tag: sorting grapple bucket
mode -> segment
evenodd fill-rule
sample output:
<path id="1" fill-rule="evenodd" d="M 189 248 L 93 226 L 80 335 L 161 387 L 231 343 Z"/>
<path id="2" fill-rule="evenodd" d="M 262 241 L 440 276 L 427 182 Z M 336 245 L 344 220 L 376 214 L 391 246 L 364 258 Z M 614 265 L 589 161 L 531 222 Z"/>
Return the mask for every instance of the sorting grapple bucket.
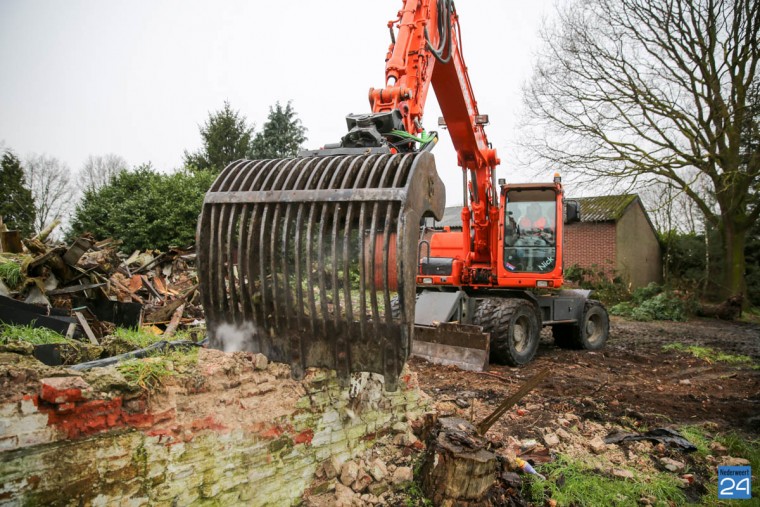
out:
<path id="1" fill-rule="evenodd" d="M 415 285 L 420 218 L 429 213 L 441 218 L 445 200 L 444 187 L 436 171 L 432 154 L 423 153 L 318 156 L 302 158 L 234 162 L 221 173 L 206 195 L 198 227 L 198 263 L 202 297 L 212 348 L 261 352 L 271 360 L 290 363 L 294 377 L 301 378 L 306 367 L 324 367 L 336 370 L 340 379 L 347 380 L 351 372 L 366 371 L 384 374 L 386 389 L 395 390 L 399 374 L 410 353 L 414 319 Z M 399 312 L 391 311 L 391 299 L 398 293 Z"/>

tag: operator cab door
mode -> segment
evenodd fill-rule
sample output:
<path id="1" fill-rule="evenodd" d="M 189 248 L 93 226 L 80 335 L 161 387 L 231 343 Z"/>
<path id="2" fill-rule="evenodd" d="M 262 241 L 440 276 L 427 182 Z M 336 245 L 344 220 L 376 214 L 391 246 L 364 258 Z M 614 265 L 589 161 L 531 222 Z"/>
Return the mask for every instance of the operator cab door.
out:
<path id="1" fill-rule="evenodd" d="M 503 266 L 510 273 L 550 274 L 557 266 L 557 192 L 553 189 L 513 189 L 506 192 L 506 216 L 504 217 Z"/>

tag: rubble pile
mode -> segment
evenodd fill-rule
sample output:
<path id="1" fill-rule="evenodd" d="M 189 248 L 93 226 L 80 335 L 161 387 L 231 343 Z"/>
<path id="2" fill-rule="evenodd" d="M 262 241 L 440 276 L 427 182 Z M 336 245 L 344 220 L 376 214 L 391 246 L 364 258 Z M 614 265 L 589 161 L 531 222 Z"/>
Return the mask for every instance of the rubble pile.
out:
<path id="1" fill-rule="evenodd" d="M 110 239 L 98 241 L 88 235 L 79 237 L 69 245 L 46 242 L 46 234 L 22 240 L 18 244 L 3 243 L 4 247 L 0 254 L 0 324 L 8 324 L 47 328 L 69 338 L 96 345 L 113 333 L 116 327 L 141 329 L 166 339 L 185 327 L 203 325 L 203 311 L 199 299 L 194 249 L 173 249 L 167 252 L 139 251 L 126 255 L 119 251 L 120 242 Z"/>
<path id="2" fill-rule="evenodd" d="M 390 432 L 378 439 L 373 447 L 354 459 L 343 460 L 338 456 L 331 456 L 318 467 L 311 488 L 304 496 L 305 505 L 312 507 L 333 506 L 341 507 L 402 504 L 413 484 L 414 478 L 413 465 L 426 446 L 418 436 L 430 427 L 433 414 L 428 413 L 416 419 L 408 413 L 404 420 L 394 424 Z"/>

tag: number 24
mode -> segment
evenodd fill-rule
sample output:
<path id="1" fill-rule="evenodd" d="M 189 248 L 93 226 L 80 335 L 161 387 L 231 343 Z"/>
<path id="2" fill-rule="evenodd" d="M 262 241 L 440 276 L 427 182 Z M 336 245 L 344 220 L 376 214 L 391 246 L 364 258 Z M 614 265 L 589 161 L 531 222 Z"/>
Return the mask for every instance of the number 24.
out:
<path id="1" fill-rule="evenodd" d="M 742 491 L 750 493 L 749 478 L 741 479 L 738 483 L 732 478 L 724 478 L 720 480 L 720 486 L 722 487 L 727 481 L 731 485 L 720 490 L 719 495 L 733 495 L 735 491 Z"/>

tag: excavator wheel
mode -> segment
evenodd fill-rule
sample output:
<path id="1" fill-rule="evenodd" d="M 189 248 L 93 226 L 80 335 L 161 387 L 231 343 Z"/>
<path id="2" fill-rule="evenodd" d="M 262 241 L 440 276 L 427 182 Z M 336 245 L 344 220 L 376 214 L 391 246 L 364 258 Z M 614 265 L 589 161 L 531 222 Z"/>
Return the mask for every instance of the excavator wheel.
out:
<path id="1" fill-rule="evenodd" d="M 393 391 L 410 352 L 414 321 L 415 283 L 420 219 L 429 213 L 441 219 L 445 200 L 445 191 L 431 153 L 371 153 L 367 150 L 354 154 L 234 162 L 222 171 L 205 197 L 197 231 L 198 274 L 211 347 L 260 352 L 273 361 L 290 363 L 293 376 L 300 379 L 307 367 L 333 368 L 340 379 L 347 382 L 352 372 L 372 372 L 384 374 L 386 390 Z M 392 312 L 390 299 L 398 293 L 399 313 Z"/>
<path id="2" fill-rule="evenodd" d="M 479 300 L 474 315 L 474 324 L 482 326 L 484 332 L 490 333 L 490 362 L 515 366 L 523 365 L 531 361 L 535 355 L 538 348 L 540 336 L 540 327 L 537 313 L 535 307 L 529 301 L 517 298 L 484 298 Z"/>
<path id="3" fill-rule="evenodd" d="M 602 348 L 606 342 L 609 334 L 609 317 L 607 312 L 601 303 L 595 300 L 587 300 L 584 307 L 584 312 L 582 320 L 579 324 L 570 325 L 566 324 L 558 325 L 553 325 L 552 330 L 555 344 L 559 347 L 569 349 L 575 349 L 596 350 Z"/>

